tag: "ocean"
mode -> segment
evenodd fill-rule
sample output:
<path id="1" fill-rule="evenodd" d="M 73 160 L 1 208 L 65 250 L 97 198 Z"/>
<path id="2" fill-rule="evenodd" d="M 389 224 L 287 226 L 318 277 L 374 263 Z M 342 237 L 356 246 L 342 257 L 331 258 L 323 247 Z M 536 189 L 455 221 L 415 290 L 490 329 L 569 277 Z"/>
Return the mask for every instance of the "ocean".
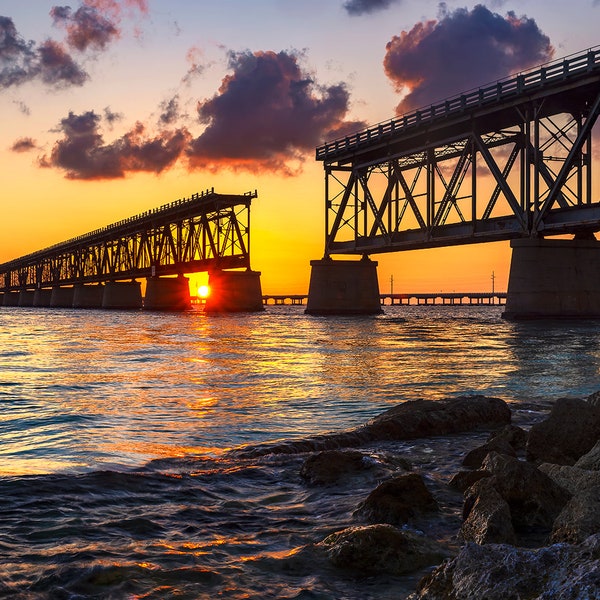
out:
<path id="1" fill-rule="evenodd" d="M 334 486 L 308 486 L 299 475 L 307 454 L 268 455 L 249 459 L 237 449 L 280 439 L 290 440 L 355 427 L 402 401 L 424 398 L 434 400 L 473 394 L 501 397 L 511 405 L 514 423 L 526 426 L 540 419 L 558 397 L 584 397 L 600 389 L 600 323 L 591 321 L 509 323 L 501 318 L 501 306 L 386 306 L 384 315 L 359 317 L 308 317 L 299 306 L 276 306 L 255 314 L 164 313 L 22 308 L 0 308 L 0 599 L 157 599 L 250 598 L 379 600 L 405 598 L 423 572 L 401 576 L 369 576 L 339 570 L 311 550 L 330 533 L 357 524 L 352 512 L 378 482 L 364 479 Z M 429 523 L 426 534 L 452 544 L 460 518 L 460 497 L 449 495 L 446 485 L 466 452 L 487 439 L 484 431 L 404 442 L 377 443 L 362 449 L 375 460 L 393 455 L 407 459 L 439 498 L 448 519 Z"/>

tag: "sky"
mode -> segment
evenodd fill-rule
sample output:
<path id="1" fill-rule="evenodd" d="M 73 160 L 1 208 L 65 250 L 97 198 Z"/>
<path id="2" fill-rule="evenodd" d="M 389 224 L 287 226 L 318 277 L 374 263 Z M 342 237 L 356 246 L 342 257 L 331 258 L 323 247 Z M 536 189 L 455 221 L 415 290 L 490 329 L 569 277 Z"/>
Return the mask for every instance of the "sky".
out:
<path id="1" fill-rule="evenodd" d="M 599 45 L 600 0 L 489 0 L 480 2 L 412 0 L 80 0 L 64 4 L 43 0 L 0 0 L 0 173 L 3 181 L 0 202 L 0 263 L 15 258 L 206 189 L 235 194 L 258 190 L 251 209 L 251 267 L 261 272 L 263 292 L 299 294 L 307 292 L 311 260 L 321 258 L 324 250 L 324 170 L 314 157 L 317 145 L 418 107 L 533 66 Z M 506 289 L 510 257 L 509 242 L 378 255 L 380 291 L 394 292 L 487 291 Z M 595 199 L 600 200 L 600 187 L 594 182 Z"/>

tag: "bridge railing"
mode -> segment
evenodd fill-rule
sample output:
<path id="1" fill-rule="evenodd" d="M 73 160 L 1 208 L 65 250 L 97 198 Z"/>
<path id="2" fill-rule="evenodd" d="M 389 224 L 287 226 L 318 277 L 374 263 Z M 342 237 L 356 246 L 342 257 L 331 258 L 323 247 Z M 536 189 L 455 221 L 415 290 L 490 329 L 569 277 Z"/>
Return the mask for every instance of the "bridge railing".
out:
<path id="1" fill-rule="evenodd" d="M 600 46 L 596 46 L 582 53 L 574 54 L 497 81 L 419 109 L 399 117 L 380 123 L 351 135 L 327 143 L 316 148 L 316 160 L 323 160 L 402 131 L 424 124 L 438 118 L 445 117 L 492 102 L 504 100 L 508 97 L 554 82 L 600 68 Z"/>

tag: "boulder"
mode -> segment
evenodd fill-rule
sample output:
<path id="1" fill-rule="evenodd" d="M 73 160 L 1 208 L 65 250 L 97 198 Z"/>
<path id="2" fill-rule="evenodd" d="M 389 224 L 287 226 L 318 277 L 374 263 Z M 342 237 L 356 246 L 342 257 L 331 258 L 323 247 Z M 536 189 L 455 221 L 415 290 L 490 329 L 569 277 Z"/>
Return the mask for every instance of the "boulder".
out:
<path id="1" fill-rule="evenodd" d="M 463 513 L 463 522 L 460 532 L 461 539 L 481 544 L 490 543 L 497 543 L 516 544 L 516 536 L 512 524 L 510 510 L 508 504 L 496 490 L 490 477 L 477 481 L 468 491 L 465 498 Z"/>
<path id="2" fill-rule="evenodd" d="M 553 481 L 570 493 L 574 495 L 591 487 L 600 486 L 600 471 L 593 471 L 576 467 L 577 466 L 558 465 L 547 463 L 543 463 L 537 467 L 542 472 L 549 476 Z"/>
<path id="3" fill-rule="evenodd" d="M 350 571 L 354 575 L 365 575 L 388 574 L 399 575 L 415 571 L 426 566 L 438 564 L 449 554 L 440 544 L 421 535 L 405 530 L 400 530 L 390 525 L 378 524 L 366 526 L 349 528 L 330 535 L 316 546 L 324 551 L 333 565 L 339 568 Z"/>
<path id="4" fill-rule="evenodd" d="M 498 437 L 489 441 L 483 445 L 476 448 L 467 453 L 462 462 L 463 466 L 474 469 L 478 469 L 489 452 L 493 451 L 510 456 L 515 457 L 516 453 L 512 445 L 504 437 Z"/>
<path id="5" fill-rule="evenodd" d="M 597 598 L 600 584 L 600 536 L 592 536 L 580 545 L 558 544 L 534 550 L 498 544 L 479 545 L 472 543 L 465 544 L 455 558 L 442 564 L 421 580 L 415 593 L 411 594 L 407 600 L 477 600 L 556 599 L 591 600 Z"/>
<path id="6" fill-rule="evenodd" d="M 488 442 L 502 439 L 508 442 L 516 451 L 525 450 L 528 437 L 528 432 L 520 427 L 510 424 L 503 426 L 502 428 L 491 433 L 488 438 Z"/>
<path id="7" fill-rule="evenodd" d="M 441 400 L 418 400 L 405 402 L 386 411 L 360 427 L 344 431 L 318 435 L 303 439 L 263 443 L 245 446 L 234 451 L 233 456 L 244 458 L 252 458 L 269 454 L 292 454 L 325 450 L 357 447 L 379 441 L 403 440 L 468 431 L 479 428 L 493 428 L 510 423 L 511 415 L 508 405 L 501 399 L 475 395 Z"/>
<path id="8" fill-rule="evenodd" d="M 586 399 L 587 402 L 597 407 L 600 407 L 600 391 L 596 391 L 588 396 Z"/>
<path id="9" fill-rule="evenodd" d="M 460 471 L 451 478 L 448 485 L 463 493 L 477 481 L 491 475 L 485 471 L 479 470 L 474 471 L 471 470 L 467 471 Z"/>
<path id="10" fill-rule="evenodd" d="M 539 463 L 544 462 L 568 465 L 573 465 L 582 456 L 591 450 L 600 437 L 600 408 L 580 399 L 562 398 L 555 402 L 547 419 L 531 427 L 529 434 L 526 451 L 527 459 Z"/>
<path id="11" fill-rule="evenodd" d="M 593 447 L 591 450 L 579 458 L 575 464 L 575 468 L 576 467 L 589 470 L 600 471 L 600 439 Z"/>
<path id="12" fill-rule="evenodd" d="M 574 496 L 565 506 L 554 522 L 551 538 L 552 542 L 561 542 L 580 543 L 593 534 L 600 534 L 600 485 L 586 489 Z M 599 596 L 600 594 L 600 580 L 599 583 Z"/>
<path id="13" fill-rule="evenodd" d="M 380 484 L 358 507 L 354 514 L 358 518 L 371 523 L 385 523 L 395 525 L 400 525 L 406 523 L 412 518 L 438 509 L 437 503 L 427 488 L 421 476 L 415 473 L 396 476 Z"/>
<path id="14" fill-rule="evenodd" d="M 357 450 L 333 450 L 329 451 L 324 451 L 309 457 L 303 464 L 301 468 L 300 474 L 304 480 L 313 485 L 325 485 L 333 483 L 346 476 L 367 470 L 372 465 L 366 460 L 366 456 Z"/>
<path id="15" fill-rule="evenodd" d="M 485 459 L 482 465 L 482 469 L 490 473 L 493 486 L 509 505 L 513 526 L 517 529 L 541 528 L 549 530 L 552 526 L 553 522 L 569 499 L 571 495 L 533 465 L 521 460 L 492 452 Z"/>

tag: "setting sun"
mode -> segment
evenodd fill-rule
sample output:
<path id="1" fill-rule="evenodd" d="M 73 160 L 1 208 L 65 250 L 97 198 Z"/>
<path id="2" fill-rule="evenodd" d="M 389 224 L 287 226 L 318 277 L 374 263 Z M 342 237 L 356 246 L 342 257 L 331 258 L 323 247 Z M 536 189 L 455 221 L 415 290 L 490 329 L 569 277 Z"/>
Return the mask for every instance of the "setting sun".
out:
<path id="1" fill-rule="evenodd" d="M 210 294 L 210 289 L 208 285 L 200 285 L 197 290 L 197 293 L 200 298 L 207 298 Z"/>

